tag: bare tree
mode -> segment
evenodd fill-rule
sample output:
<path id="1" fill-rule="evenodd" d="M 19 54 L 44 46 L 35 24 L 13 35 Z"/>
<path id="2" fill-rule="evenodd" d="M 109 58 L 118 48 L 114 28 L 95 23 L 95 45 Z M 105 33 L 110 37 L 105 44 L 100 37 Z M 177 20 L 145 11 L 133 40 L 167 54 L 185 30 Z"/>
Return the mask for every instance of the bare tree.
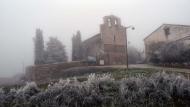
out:
<path id="1" fill-rule="evenodd" d="M 139 50 L 132 46 L 129 46 L 128 49 L 128 60 L 130 64 L 134 64 L 143 62 L 142 54 Z"/>
<path id="2" fill-rule="evenodd" d="M 187 45 L 182 42 L 179 42 L 175 43 L 169 44 L 169 46 L 168 46 L 163 49 L 161 55 L 162 55 L 161 59 L 162 57 L 163 62 L 170 63 L 176 63 L 180 64 L 189 63 L 190 61 L 190 50 L 189 45 Z"/>
<path id="3" fill-rule="evenodd" d="M 149 61 L 156 64 L 160 63 L 165 64 L 176 64 L 174 63 L 180 64 L 189 63 L 190 59 L 190 49 L 188 45 L 185 45 L 183 41 L 174 41 L 176 42 L 164 43 L 155 43 L 151 45 L 150 49 L 151 51 L 149 52 L 150 58 L 150 60 Z"/>
<path id="4" fill-rule="evenodd" d="M 149 58 L 148 62 L 155 63 L 156 64 L 160 63 L 160 49 L 166 44 L 163 42 L 156 42 L 158 43 L 153 43 L 150 45 L 149 46 L 149 50 L 148 55 L 149 53 Z"/>

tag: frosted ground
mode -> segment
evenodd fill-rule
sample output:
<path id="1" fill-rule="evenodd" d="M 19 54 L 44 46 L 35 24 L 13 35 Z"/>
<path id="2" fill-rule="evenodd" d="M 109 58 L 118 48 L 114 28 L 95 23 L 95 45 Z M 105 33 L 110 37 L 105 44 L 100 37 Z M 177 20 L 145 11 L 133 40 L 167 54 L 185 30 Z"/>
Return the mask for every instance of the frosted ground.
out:
<path id="1" fill-rule="evenodd" d="M 0 91 L 0 107 L 189 107 L 190 103 L 190 81 L 181 75 L 172 74 L 168 74 L 164 72 L 157 72 L 159 73 L 154 73 L 149 76 L 139 76 L 124 78 L 116 80 L 114 79 L 112 74 L 107 73 L 105 74 L 101 74 L 97 75 L 93 74 L 88 75 L 87 81 L 80 82 L 75 78 L 62 80 L 62 78 L 59 82 L 51 83 L 47 87 L 43 88 L 39 88 L 34 82 L 28 83 L 24 86 L 19 88 L 13 88 L 8 90 L 1 88 Z"/>

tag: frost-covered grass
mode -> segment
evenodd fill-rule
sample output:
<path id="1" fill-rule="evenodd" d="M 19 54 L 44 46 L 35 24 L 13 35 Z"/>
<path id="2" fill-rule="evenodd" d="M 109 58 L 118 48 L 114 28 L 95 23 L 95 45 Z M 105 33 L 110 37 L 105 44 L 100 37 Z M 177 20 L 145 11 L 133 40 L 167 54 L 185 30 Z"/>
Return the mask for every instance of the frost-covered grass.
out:
<path id="1" fill-rule="evenodd" d="M 147 77 L 143 76 L 138 76 L 133 77 L 133 76 L 125 78 L 119 80 L 115 80 L 111 74 L 102 74 L 98 75 L 92 74 L 88 76 L 87 80 L 83 82 L 79 82 L 76 78 L 72 79 L 61 80 L 58 82 L 49 84 L 46 90 L 40 89 L 34 82 L 25 84 L 27 85 L 18 89 L 11 89 L 11 91 L 6 91 L 6 92 L 2 89 L 0 89 L 0 107 L 189 107 L 190 103 L 190 81 L 186 79 L 181 75 L 169 74 L 164 73 L 166 72 L 159 72 Z"/>
<path id="2" fill-rule="evenodd" d="M 100 75 L 103 74 L 107 73 L 111 74 L 114 79 L 119 80 L 123 78 L 127 78 L 132 76 L 133 77 L 150 76 L 154 73 L 161 71 L 159 70 L 158 70 L 150 68 L 131 68 L 126 70 L 125 68 L 105 68 L 107 67 L 103 68 L 90 67 L 88 68 L 78 69 L 75 71 L 69 70 L 69 72 L 64 72 L 64 74 L 63 78 L 78 77 L 76 78 L 80 81 L 86 81 L 88 77 L 88 75 L 92 74 L 93 73 Z"/>
<path id="3" fill-rule="evenodd" d="M 147 74 L 153 74 L 151 73 L 156 72 L 159 70 L 152 68 L 133 68 L 127 69 L 127 72 L 125 67 L 111 67 L 97 66 L 99 67 L 94 66 L 91 66 L 87 67 L 81 67 L 73 68 L 62 71 L 61 72 L 56 74 L 55 79 L 58 78 L 67 78 L 72 77 L 87 76 L 92 73 L 99 74 L 110 73 L 112 74 L 114 78 L 118 79 L 122 78 L 126 76 L 130 76 L 129 77 L 140 73 Z"/>

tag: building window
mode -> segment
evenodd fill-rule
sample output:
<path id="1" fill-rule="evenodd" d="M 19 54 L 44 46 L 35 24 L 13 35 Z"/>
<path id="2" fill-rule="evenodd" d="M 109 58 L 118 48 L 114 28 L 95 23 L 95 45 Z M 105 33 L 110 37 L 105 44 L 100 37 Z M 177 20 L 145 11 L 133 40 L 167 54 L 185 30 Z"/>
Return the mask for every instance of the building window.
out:
<path id="1" fill-rule="evenodd" d="M 114 34 L 114 43 L 116 40 L 116 38 Z"/>
<path id="2" fill-rule="evenodd" d="M 164 30 L 164 32 L 166 36 L 167 38 L 169 34 L 170 36 L 170 28 L 169 27 L 165 27 Z"/>
<path id="3" fill-rule="evenodd" d="M 108 22 L 108 26 L 111 27 L 111 19 L 109 17 Z"/>
<path id="4" fill-rule="evenodd" d="M 115 25 L 117 25 L 117 20 L 115 20 Z"/>

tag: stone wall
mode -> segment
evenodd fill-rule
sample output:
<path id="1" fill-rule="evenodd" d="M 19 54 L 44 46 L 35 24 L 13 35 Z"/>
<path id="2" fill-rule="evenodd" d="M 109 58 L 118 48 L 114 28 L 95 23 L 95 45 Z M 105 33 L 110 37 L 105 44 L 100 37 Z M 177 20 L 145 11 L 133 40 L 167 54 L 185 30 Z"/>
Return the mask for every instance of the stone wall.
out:
<path id="1" fill-rule="evenodd" d="M 99 57 L 97 56 L 100 55 L 101 45 L 101 36 L 99 32 L 98 34 L 82 42 L 84 43 L 82 43 L 83 49 L 83 59 L 87 59 L 89 55 L 90 56 L 95 58 Z"/>
<path id="2" fill-rule="evenodd" d="M 82 42 L 82 48 L 83 58 L 80 58 L 84 60 L 88 59 L 88 57 L 92 57 L 95 59 L 99 65 L 100 63 L 98 62 L 103 61 L 105 65 L 114 65 L 125 64 L 126 60 L 125 54 L 126 42 L 126 27 L 121 24 L 121 21 L 119 17 L 112 15 L 108 15 L 110 16 L 106 16 L 102 19 L 104 20 L 103 24 L 100 25 L 100 33 Z M 77 55 L 76 56 L 80 54 L 75 53 L 75 47 L 73 47 L 73 53 Z M 73 44 L 76 44 L 75 40 L 74 42 L 73 40 Z M 78 38 L 77 40 L 79 40 Z"/>
<path id="3" fill-rule="evenodd" d="M 121 25 L 121 21 L 120 18 L 119 18 L 115 16 L 111 15 L 109 16 L 105 16 L 104 19 L 104 23 L 100 25 L 100 31 L 103 44 L 121 45 L 122 46 L 124 45 L 125 47 L 126 43 L 126 27 L 125 27 Z"/>
<path id="4" fill-rule="evenodd" d="M 100 25 L 100 29 L 102 41 L 104 52 L 104 60 L 105 64 L 112 65 L 116 65 L 125 64 L 126 60 L 125 54 L 126 42 L 126 27 L 124 27 L 121 23 L 121 19 L 113 15 L 109 15 L 111 16 L 105 16 L 104 19 L 104 23 Z"/>
<path id="5" fill-rule="evenodd" d="M 183 25 L 167 24 L 163 24 L 144 39 L 145 47 L 145 53 L 147 61 L 148 61 L 148 60 L 150 56 L 149 52 L 150 53 L 153 53 L 151 52 L 151 48 L 153 45 L 151 44 L 162 43 L 171 43 L 171 42 L 183 39 L 189 36 L 190 32 L 190 26 L 188 25 Z M 185 40 L 183 41 L 187 43 L 185 44 L 189 44 L 190 43 L 189 40 Z M 167 33 L 166 30 L 166 29 L 168 29 Z"/>
<path id="6" fill-rule="evenodd" d="M 61 71 L 62 72 L 64 70 L 74 67 L 86 66 L 86 64 L 81 62 L 71 62 L 67 63 L 63 63 L 51 64 L 46 64 L 40 65 L 30 66 L 26 68 L 26 77 L 27 81 L 34 81 L 38 84 L 40 84 L 49 83 L 50 81 L 57 80 L 60 78 L 61 78 L 62 75 L 59 75 Z"/>

